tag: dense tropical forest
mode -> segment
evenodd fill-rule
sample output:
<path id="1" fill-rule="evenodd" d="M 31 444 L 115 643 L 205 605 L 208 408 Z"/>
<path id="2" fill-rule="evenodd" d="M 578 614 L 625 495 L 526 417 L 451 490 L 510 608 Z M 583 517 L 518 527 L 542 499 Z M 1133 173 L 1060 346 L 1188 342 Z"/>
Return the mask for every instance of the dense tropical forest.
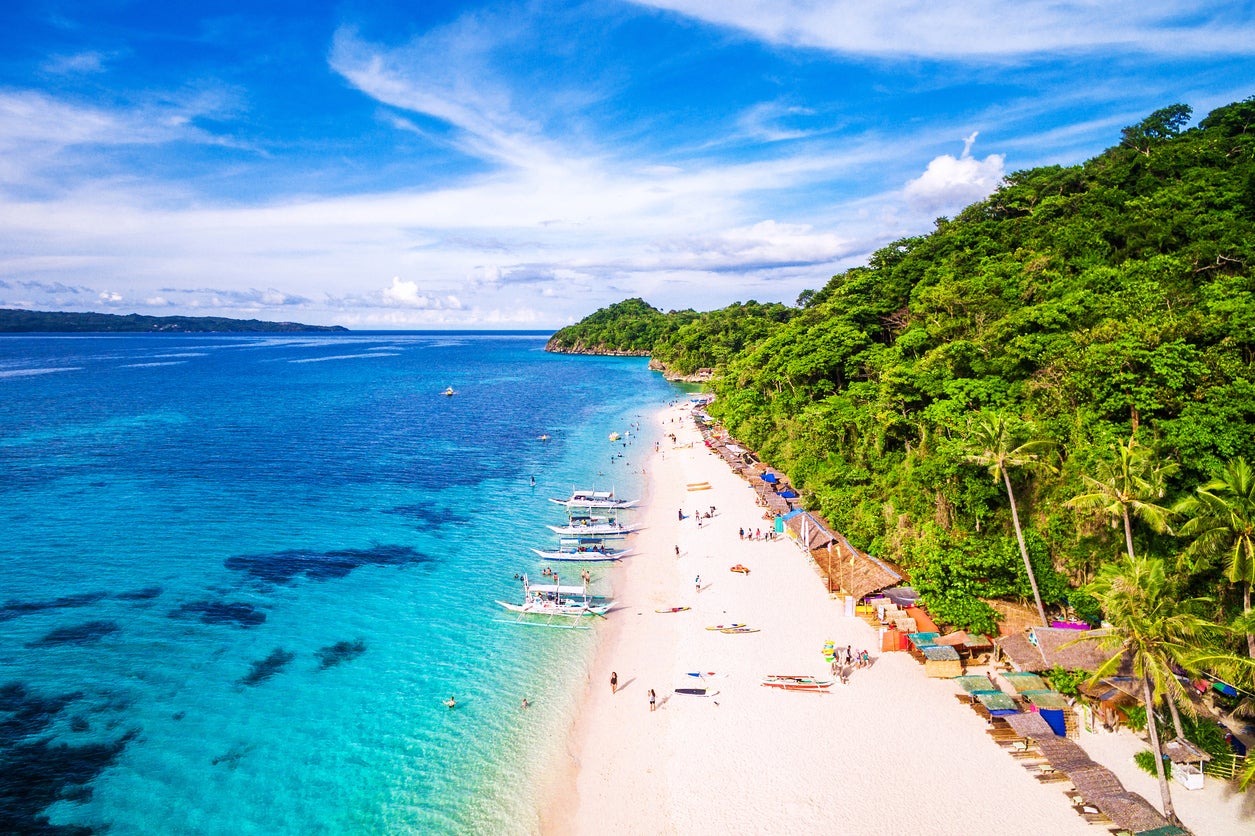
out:
<path id="1" fill-rule="evenodd" d="M 344 332 L 348 330 L 341 326 L 318 326 L 287 322 L 273 322 L 215 317 L 192 317 L 180 316 L 158 317 L 135 314 L 121 315 L 90 312 L 49 312 L 19 309 L 0 309 L 0 333 L 29 333 L 104 332 L 108 333 L 165 332 Z"/>
<path id="2" fill-rule="evenodd" d="M 713 411 L 731 433 L 792 477 L 810 508 L 819 511 L 857 546 L 905 566 L 936 616 L 953 625 L 991 630 L 996 616 L 986 599 L 1017 599 L 1098 622 L 1095 581 L 1105 567 L 1129 560 L 1161 563 L 1171 600 L 1201 599 L 1211 622 L 1239 627 L 1255 573 L 1255 394 L 1255 97 L 1214 110 L 1191 128 L 1192 111 L 1185 104 L 1167 107 L 1124 129 L 1114 147 L 1079 165 L 1046 167 L 1012 173 L 991 197 L 937 223 L 931 234 L 895 241 L 790 306 L 749 302 L 710 312 L 659 311 L 638 298 L 617 304 L 553 335 L 550 350 L 640 351 L 681 372 L 712 366 Z M 1241 629 L 1227 640 L 1233 651 L 1255 654 Z"/>

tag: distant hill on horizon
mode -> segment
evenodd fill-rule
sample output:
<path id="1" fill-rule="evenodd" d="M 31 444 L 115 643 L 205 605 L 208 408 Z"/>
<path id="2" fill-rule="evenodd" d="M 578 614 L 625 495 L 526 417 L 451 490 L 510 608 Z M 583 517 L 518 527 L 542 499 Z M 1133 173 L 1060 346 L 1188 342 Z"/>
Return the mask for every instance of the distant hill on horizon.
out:
<path id="1" fill-rule="evenodd" d="M 156 332 L 179 333 L 228 332 L 243 333 L 288 332 L 349 332 L 344 326 L 324 326 L 287 322 L 271 322 L 252 319 L 244 320 L 221 317 L 195 317 L 179 316 L 159 317 L 135 314 L 121 315 L 90 312 L 51 312 L 0 308 L 0 333 L 143 333 Z"/>

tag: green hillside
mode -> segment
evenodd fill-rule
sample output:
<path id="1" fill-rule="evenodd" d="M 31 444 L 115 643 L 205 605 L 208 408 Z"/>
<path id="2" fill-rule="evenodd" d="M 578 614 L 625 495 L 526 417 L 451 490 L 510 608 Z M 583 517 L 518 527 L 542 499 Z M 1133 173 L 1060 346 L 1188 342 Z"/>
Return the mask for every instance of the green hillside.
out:
<path id="1" fill-rule="evenodd" d="M 993 196 L 938 224 L 929 235 L 897 241 L 800 299 L 798 307 L 736 317 L 724 311 L 649 315 L 654 343 L 636 342 L 664 361 L 718 365 L 713 412 L 741 439 L 791 475 L 808 501 L 859 546 L 907 566 L 939 616 L 958 624 L 991 627 L 981 596 L 1032 599 L 1013 529 L 1005 485 L 968 459 L 980 420 L 1003 419 L 1015 444 L 1032 439 L 1053 442 L 1039 468 L 1010 471 L 1029 552 L 1047 605 L 1067 600 L 1093 615 L 1089 600 L 1070 591 L 1125 549 L 1123 530 L 1104 515 L 1069 508 L 1066 501 L 1087 491 L 1131 437 L 1165 473 L 1162 507 L 1186 498 L 1235 458 L 1255 459 L 1255 98 L 1217 109 L 1189 129 L 1190 108 L 1173 105 L 1122 131 L 1119 144 L 1081 165 L 1017 171 Z M 1186 553 L 1190 540 L 1177 536 L 1188 515 L 1169 515 L 1161 533 L 1135 517 L 1131 528 L 1138 553 L 1163 558 L 1175 569 L 1178 593 L 1214 595 L 1224 621 L 1241 612 L 1244 585 L 1226 576 L 1226 557 Z M 601 319 L 602 334 L 614 335 L 613 323 Z"/>

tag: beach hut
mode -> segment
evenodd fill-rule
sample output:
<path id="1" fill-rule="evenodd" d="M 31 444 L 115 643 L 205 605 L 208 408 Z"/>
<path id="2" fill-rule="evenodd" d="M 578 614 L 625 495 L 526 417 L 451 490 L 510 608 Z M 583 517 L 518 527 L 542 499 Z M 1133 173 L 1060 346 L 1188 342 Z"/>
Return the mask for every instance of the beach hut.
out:
<path id="1" fill-rule="evenodd" d="M 1173 762 L 1172 778 L 1189 790 L 1202 789 L 1204 784 L 1204 764 L 1211 760 L 1211 756 L 1192 742 L 1181 739 L 1175 739 L 1164 745 L 1163 752 Z"/>
<path id="2" fill-rule="evenodd" d="M 938 645 L 932 645 L 919 648 L 925 659 L 924 665 L 926 677 L 935 678 L 953 678 L 962 674 L 962 662 L 957 652 L 953 647 Z"/>

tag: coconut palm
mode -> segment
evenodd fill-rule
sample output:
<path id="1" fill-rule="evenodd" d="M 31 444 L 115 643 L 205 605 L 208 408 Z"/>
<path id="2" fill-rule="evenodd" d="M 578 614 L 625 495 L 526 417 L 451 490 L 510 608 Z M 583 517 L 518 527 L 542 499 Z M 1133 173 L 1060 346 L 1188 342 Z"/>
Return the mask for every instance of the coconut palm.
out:
<path id="1" fill-rule="evenodd" d="M 1223 554 L 1227 560 L 1225 572 L 1230 583 L 1242 585 L 1244 611 L 1251 610 L 1251 590 L 1255 580 L 1255 472 L 1244 458 L 1237 458 L 1227 464 L 1220 475 L 1197 489 L 1195 493 L 1178 504 L 1176 510 L 1191 517 L 1179 530 L 1182 535 L 1195 537 L 1186 551 L 1186 556 L 1205 559 Z M 1246 633 L 1248 656 L 1255 658 L 1255 635 Z"/>
<path id="2" fill-rule="evenodd" d="M 1179 823 L 1173 810 L 1169 788 L 1162 760 L 1162 751 L 1154 708 L 1157 703 L 1183 697 L 1184 690 L 1173 671 L 1176 667 L 1189 671 L 1198 669 L 1203 658 L 1210 664 L 1219 664 L 1225 657 L 1214 650 L 1217 638 L 1227 629 L 1193 613 L 1207 603 L 1202 599 L 1179 601 L 1167 578 L 1162 559 L 1128 557 L 1118 563 L 1107 565 L 1085 589 L 1101 606 L 1106 620 L 1104 628 L 1090 632 L 1080 641 L 1097 641 L 1113 654 L 1093 672 L 1091 683 L 1115 675 L 1127 658 L 1135 678 L 1140 681 L 1147 710 L 1147 727 L 1154 756 L 1165 816 L 1174 824 Z"/>
<path id="3" fill-rule="evenodd" d="M 995 482 L 1002 482 L 1008 495 L 1016 537 L 1042 625 L 1047 626 L 1046 615 L 1034 572 L 1028 555 L 1009 472 L 1014 467 L 1034 467 L 1054 471 L 1053 467 L 1042 457 L 1054 447 L 1053 442 L 1039 439 L 1025 442 L 1016 446 L 1008 424 L 1002 416 L 991 413 L 982 413 L 977 420 L 969 424 L 965 460 L 986 467 Z"/>
<path id="4" fill-rule="evenodd" d="M 1176 462 L 1160 463 L 1155 460 L 1154 451 L 1138 443 L 1134 436 L 1127 443 L 1118 445 L 1116 461 L 1101 462 L 1096 478 L 1086 475 L 1082 477 L 1089 490 L 1068 500 L 1066 506 L 1078 510 L 1094 510 L 1122 520 L 1127 554 L 1130 560 L 1135 559 L 1132 532 L 1132 517 L 1136 516 L 1157 532 L 1167 531 L 1171 510 L 1154 502 L 1164 496 L 1166 478 L 1177 470 Z"/>

